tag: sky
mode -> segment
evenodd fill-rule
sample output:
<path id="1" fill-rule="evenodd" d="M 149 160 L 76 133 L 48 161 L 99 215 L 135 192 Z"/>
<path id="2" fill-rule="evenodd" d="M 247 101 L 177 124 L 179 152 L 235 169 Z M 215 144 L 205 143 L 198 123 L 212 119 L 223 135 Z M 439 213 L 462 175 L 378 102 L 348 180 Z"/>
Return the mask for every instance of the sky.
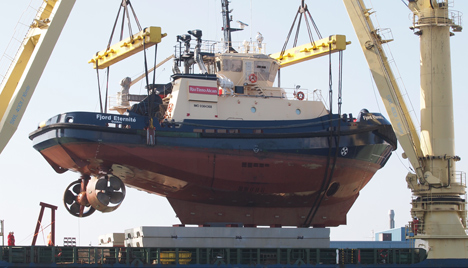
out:
<path id="1" fill-rule="evenodd" d="M 77 218 L 70 215 L 63 206 L 62 196 L 68 184 L 79 178 L 79 174 L 71 172 L 57 174 L 33 147 L 28 135 L 37 128 L 39 123 L 59 113 L 74 111 L 99 111 L 97 73 L 88 62 L 94 54 L 107 46 L 121 0 L 105 1 L 77 0 L 40 80 L 31 101 L 15 134 L 0 155 L 0 219 L 5 221 L 5 233 L 15 232 L 17 245 L 30 245 L 40 210 L 39 202 L 58 206 L 56 213 L 56 245 L 62 245 L 63 237 L 76 237 L 78 245 L 98 245 L 98 236 L 141 226 L 169 226 L 180 223 L 166 198 L 127 188 L 127 194 L 122 206 L 110 214 L 97 212 L 86 218 Z M 411 193 L 406 184 L 405 177 L 409 170 L 409 162 L 401 157 L 402 151 L 400 147 L 393 155 L 383 169 L 379 170 L 363 190 L 347 216 L 348 225 L 331 228 L 331 240 L 373 240 L 373 233 L 389 229 L 389 209 L 395 210 L 395 225 L 400 228 L 410 221 Z M 341 0 L 308 0 L 309 10 L 323 37 L 343 33 L 352 44 L 344 51 L 343 78 L 343 97 L 342 112 L 357 115 L 361 109 L 366 108 L 372 112 L 386 113 L 370 74 L 367 64 L 344 6 Z M 185 34 L 187 30 L 203 29 L 203 39 L 218 40 L 222 37 L 221 0 L 175 0 L 171 1 L 151 0 L 132 1 L 141 26 L 160 26 L 167 35 L 158 48 L 158 62 L 171 55 L 178 35 Z M 379 28 L 391 30 L 394 41 L 389 44 L 392 58 L 398 69 L 394 71 L 405 86 L 407 92 L 405 96 L 411 103 L 415 117 L 419 119 L 419 39 L 409 28 L 412 23 L 412 14 L 402 1 L 374 1 L 365 3 L 376 11 Z M 250 25 L 244 31 L 233 33 L 233 39 L 240 41 L 254 39 L 258 31 L 262 33 L 268 53 L 275 53 L 281 50 L 301 1 L 259 0 L 232 0 L 233 22 L 240 20 Z M 467 73 L 465 48 L 468 41 L 467 33 L 461 32 L 451 38 L 453 91 L 455 123 L 456 153 L 463 160 L 457 163 L 457 170 L 466 171 L 466 155 L 468 151 L 468 140 L 464 139 L 467 128 L 463 121 L 468 91 L 464 77 Z M 290 89 L 300 84 L 302 88 L 322 90 L 323 97 L 328 96 L 328 59 L 319 59 L 283 69 L 281 79 L 282 86 Z M 16 30 L 25 33 L 25 26 L 31 22 L 35 13 L 27 6 L 39 7 L 41 0 L 16 0 L 0 10 L 3 24 L 0 28 L 0 52 L 7 50 L 4 56 L 13 57 L 16 51 L 7 47 Z M 143 73 L 143 54 L 141 53 L 112 67 L 110 72 L 109 91 L 113 97 L 120 88 L 119 81 L 127 76 L 134 78 Z M 46 210 L 42 222 L 43 232 L 38 234 L 37 245 L 45 244 L 47 235 L 50 231 L 50 212 Z M 157 70 L 155 83 L 168 83 L 172 67 L 169 62 Z M 468 13 L 468 1 L 455 0 L 452 9 Z M 298 44 L 308 43 L 307 31 L 303 23 Z M 133 94 L 143 93 L 144 84 L 138 83 L 130 89 Z M 338 73 L 334 72 L 335 101 L 336 95 Z M 104 88 L 105 74 L 101 72 L 101 88 Z M 335 56 L 331 64 L 337 67 L 338 61 Z M 287 47 L 292 47 L 292 39 Z"/>

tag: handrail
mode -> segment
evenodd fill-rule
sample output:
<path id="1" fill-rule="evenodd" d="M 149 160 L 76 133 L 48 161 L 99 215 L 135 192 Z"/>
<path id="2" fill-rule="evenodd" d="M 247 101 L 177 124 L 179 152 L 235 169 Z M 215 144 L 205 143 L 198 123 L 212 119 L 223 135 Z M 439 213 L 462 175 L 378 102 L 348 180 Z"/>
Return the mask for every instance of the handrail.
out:
<path id="1" fill-rule="evenodd" d="M 134 266 L 159 265 L 175 265 L 179 264 L 196 266 L 205 265 L 227 266 L 234 265 L 238 266 L 261 265 L 286 265 L 293 266 L 323 264 L 377 264 L 381 263 L 410 264 L 421 262 L 426 258 L 426 250 L 411 248 L 372 248 L 350 249 L 328 248 L 179 248 L 117 247 L 58 247 L 36 246 L 12 246 L 8 247 L 0 247 L 0 263 L 5 262 L 13 264 L 35 264 L 35 267 L 46 267 L 53 263 L 61 265 L 86 264 L 88 268 L 105 264 L 125 264 Z"/>

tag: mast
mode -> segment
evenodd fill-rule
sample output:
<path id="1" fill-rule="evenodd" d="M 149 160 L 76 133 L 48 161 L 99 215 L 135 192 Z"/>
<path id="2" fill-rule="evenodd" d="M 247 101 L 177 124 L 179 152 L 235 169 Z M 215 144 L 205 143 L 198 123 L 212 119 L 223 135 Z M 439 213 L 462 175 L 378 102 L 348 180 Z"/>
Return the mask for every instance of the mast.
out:
<path id="1" fill-rule="evenodd" d="M 229 52 L 236 52 L 236 51 L 232 46 L 231 32 L 243 30 L 239 28 L 231 28 L 230 23 L 232 20 L 232 16 L 229 14 L 233 11 L 229 9 L 229 0 L 221 0 L 222 8 L 223 23 L 223 27 L 222 29 L 224 33 L 224 40 L 225 44 L 228 49 Z"/>

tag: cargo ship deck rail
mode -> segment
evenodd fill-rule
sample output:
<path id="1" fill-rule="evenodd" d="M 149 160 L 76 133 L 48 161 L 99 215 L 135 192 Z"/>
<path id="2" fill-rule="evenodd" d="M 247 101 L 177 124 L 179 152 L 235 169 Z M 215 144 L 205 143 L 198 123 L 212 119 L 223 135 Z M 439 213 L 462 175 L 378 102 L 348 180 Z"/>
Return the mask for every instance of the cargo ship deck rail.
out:
<path id="1" fill-rule="evenodd" d="M 409 267 L 413 264 L 417 264 L 426 260 L 426 253 L 425 249 L 407 248 L 383 248 L 379 249 L 373 248 L 349 249 L 327 248 L 168 248 L 118 247 L 78 247 L 16 246 L 0 247 L 0 267 L 77 267 L 82 265 L 88 267 L 95 267 L 158 266 L 168 267 L 182 265 L 188 267 L 250 267 L 254 266 L 269 267 L 338 267 L 335 265 L 355 265 L 369 267 L 368 265 L 394 264 L 398 267 Z"/>

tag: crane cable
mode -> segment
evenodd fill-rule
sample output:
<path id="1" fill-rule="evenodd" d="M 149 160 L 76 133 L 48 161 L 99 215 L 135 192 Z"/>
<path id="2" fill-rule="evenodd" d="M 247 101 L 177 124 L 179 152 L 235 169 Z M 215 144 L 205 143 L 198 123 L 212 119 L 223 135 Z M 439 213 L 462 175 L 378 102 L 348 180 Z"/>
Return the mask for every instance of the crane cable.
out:
<path id="1" fill-rule="evenodd" d="M 308 227 L 310 226 L 314 217 L 320 206 L 332 179 L 338 155 L 339 144 L 340 140 L 341 120 L 342 88 L 342 59 L 343 61 L 342 51 L 339 52 L 339 66 L 338 99 L 338 121 L 336 129 L 336 133 L 334 132 L 332 106 L 333 89 L 332 76 L 332 56 L 331 41 L 329 44 L 329 101 L 330 105 L 329 118 L 329 135 L 327 139 L 329 146 L 326 168 L 319 193 L 316 197 L 314 202 L 310 209 L 308 214 L 304 221 L 303 226 Z M 294 20 L 282 49 L 279 59 L 282 59 L 296 22 L 299 15 L 298 27 L 297 25 L 293 46 L 294 48 L 297 44 L 298 36 L 303 14 L 305 20 L 311 45 L 315 48 L 316 47 L 311 28 L 308 20 L 309 18 L 319 39 L 322 39 L 320 32 L 312 17 L 304 0 L 302 0 L 299 8 L 295 16 Z M 332 164 L 331 164 L 332 156 L 333 138 L 335 143 L 335 151 Z M 329 172 L 330 166 L 331 165 L 331 169 Z"/>
<path id="2" fill-rule="evenodd" d="M 107 50 L 109 50 L 114 36 L 115 30 L 122 10 L 122 19 L 120 33 L 120 38 L 119 42 L 123 40 L 123 36 L 125 23 L 125 19 L 127 19 L 127 25 L 129 32 L 129 36 L 133 41 L 133 36 L 131 22 L 129 14 L 128 7 L 130 7 L 132 13 L 135 21 L 140 32 L 142 30 L 141 26 L 131 3 L 130 0 L 123 0 L 120 4 L 114 24 L 111 33 L 107 46 Z M 98 61 L 96 61 L 96 66 L 98 86 L 99 97 L 100 109 L 101 113 L 107 113 L 109 82 L 110 69 L 108 66 L 106 69 L 107 74 L 106 75 L 106 88 L 104 104 L 104 110 L 103 107 L 103 103 L 102 99 L 100 83 L 99 74 Z"/>
<path id="3" fill-rule="evenodd" d="M 297 44 L 298 37 L 299 33 L 299 30 L 301 25 L 302 15 L 304 16 L 304 20 L 305 20 L 310 41 L 312 46 L 316 48 L 314 39 L 312 31 L 310 27 L 309 20 L 310 18 L 311 24 L 312 24 L 319 39 L 322 39 L 322 37 L 319 30 L 308 9 L 308 7 L 305 3 L 305 0 L 302 0 L 301 5 L 298 9 L 289 32 L 288 33 L 279 58 L 282 59 L 286 49 L 288 43 L 294 28 L 296 21 L 299 15 L 298 27 L 297 25 L 293 46 L 294 48 Z M 307 16 L 308 14 L 309 18 Z"/>
<path id="4" fill-rule="evenodd" d="M 100 108 L 100 112 L 103 113 L 102 98 L 101 94 L 100 81 L 99 73 L 98 62 L 100 61 L 96 60 L 96 70 L 97 78 L 98 88 L 98 92 Z"/>
<path id="5" fill-rule="evenodd" d="M 147 92 L 148 109 L 149 125 L 149 129 L 154 129 L 153 120 L 153 105 L 155 92 L 154 83 L 155 85 L 156 69 L 157 68 L 153 68 L 153 78 L 152 85 L 150 88 L 148 73 L 149 73 L 148 68 L 146 52 L 146 46 L 145 39 L 146 41 L 145 37 L 143 40 L 144 52 L 144 59 L 145 77 Z M 158 46 L 159 45 L 155 44 L 154 67 L 157 63 L 156 58 L 157 60 L 157 50 Z"/>
<path id="6" fill-rule="evenodd" d="M 329 146 L 327 161 L 324 176 L 320 190 L 319 190 L 314 202 L 310 209 L 308 214 L 304 221 L 303 226 L 309 228 L 327 192 L 326 190 L 329 189 L 331 180 L 332 180 L 338 156 L 340 140 L 341 122 L 342 120 L 339 118 L 336 129 L 336 133 L 334 133 L 333 121 L 332 106 L 332 98 L 333 94 L 332 81 L 331 48 L 330 46 L 329 61 L 329 91 L 330 113 L 329 128 L 330 134 L 327 139 Z M 341 113 L 342 97 L 342 70 L 343 54 L 341 50 L 339 53 L 339 66 L 338 89 L 338 116 L 340 117 Z M 335 150 L 334 155 L 332 159 L 332 153 L 333 137 L 335 144 Z M 330 163 L 333 159 L 333 162 L 330 170 Z"/>

